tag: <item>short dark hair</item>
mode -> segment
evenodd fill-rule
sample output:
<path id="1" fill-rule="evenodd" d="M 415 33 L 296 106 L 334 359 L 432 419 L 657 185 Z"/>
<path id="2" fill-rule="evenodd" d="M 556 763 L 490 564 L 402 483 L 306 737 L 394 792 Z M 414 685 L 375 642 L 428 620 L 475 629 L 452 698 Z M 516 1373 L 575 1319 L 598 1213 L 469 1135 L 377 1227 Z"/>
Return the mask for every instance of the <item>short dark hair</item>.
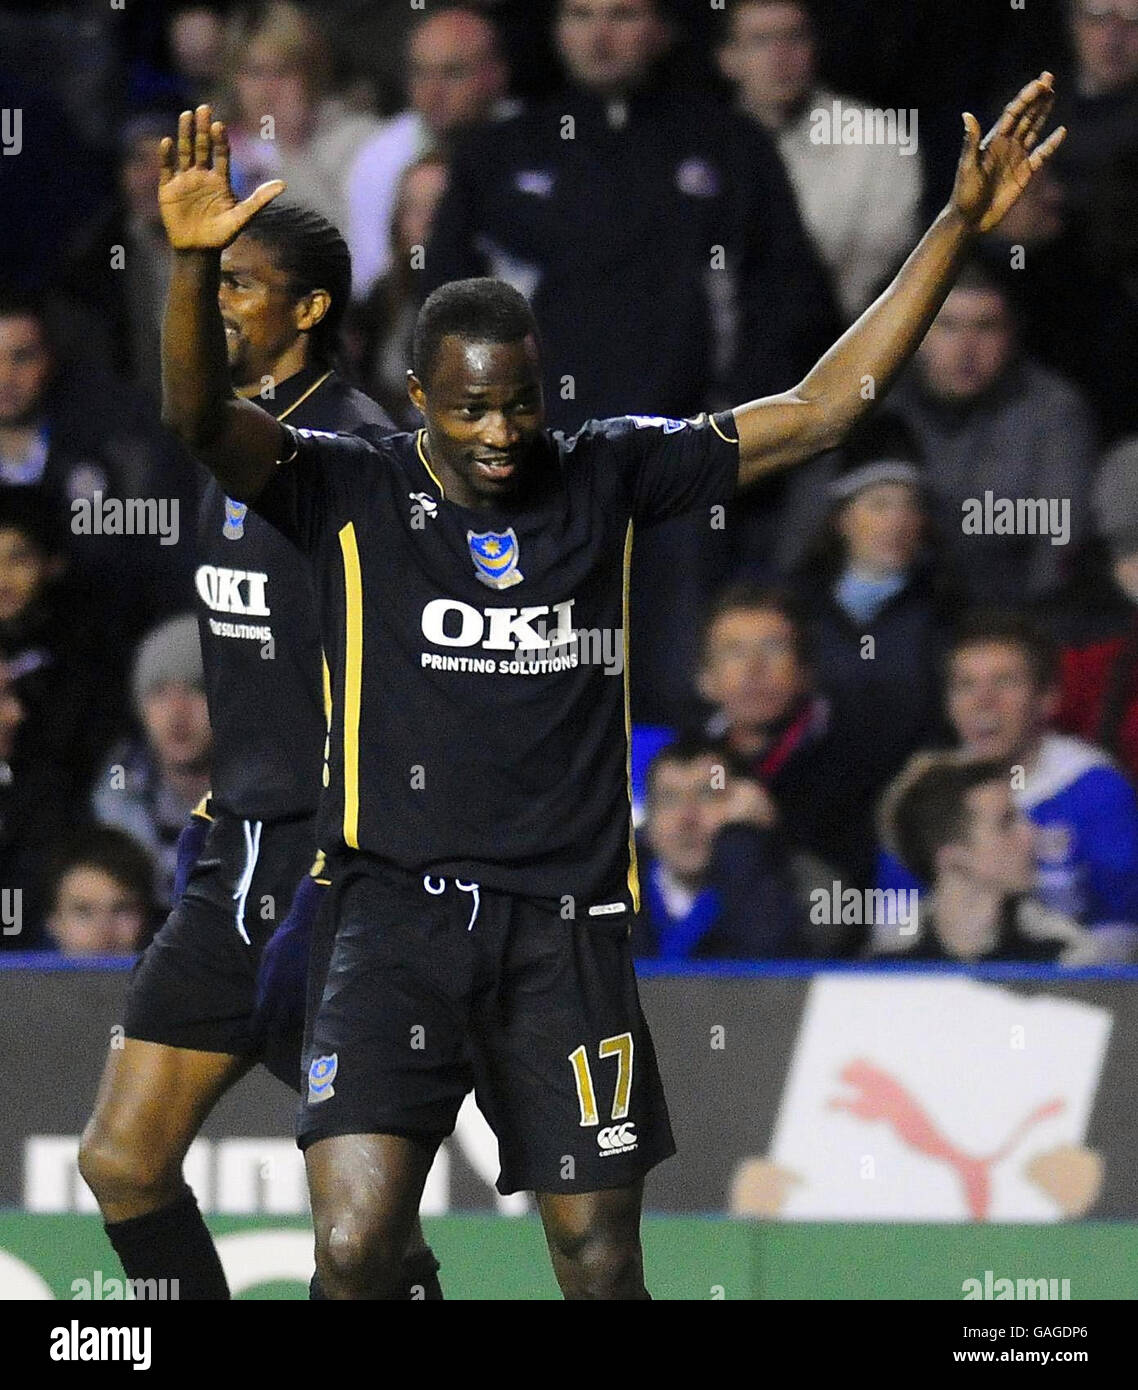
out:
<path id="1" fill-rule="evenodd" d="M 412 351 L 414 375 L 426 386 L 436 361 L 442 340 L 449 336 L 494 343 L 514 343 L 539 334 L 531 306 L 520 292 L 502 280 L 490 278 L 474 278 L 449 282 L 433 292 L 424 303 L 415 326 Z"/>
<path id="2" fill-rule="evenodd" d="M 712 758 L 722 765 L 727 773 L 735 777 L 754 777 L 745 763 L 724 741 L 697 734 L 686 734 L 660 749 L 652 758 L 647 768 L 645 788 L 647 801 L 651 800 L 658 772 L 662 767 L 670 765 L 686 765 L 705 758 Z"/>
<path id="3" fill-rule="evenodd" d="M 1015 309 L 1014 289 L 1009 275 L 999 262 L 981 252 L 973 252 L 963 262 L 954 280 L 952 288 L 957 289 L 998 293 L 1005 301 L 1011 311 Z"/>
<path id="4" fill-rule="evenodd" d="M 45 336 L 48 334 L 50 311 L 46 295 L 38 291 L 27 289 L 11 284 L 0 284 L 0 318 L 26 317 L 36 319 L 40 324 Z"/>
<path id="5" fill-rule="evenodd" d="M 969 814 L 966 798 L 977 787 L 998 782 L 1009 784 L 1009 767 L 993 760 L 969 761 L 946 755 L 932 762 L 913 778 L 892 804 L 887 837 L 896 848 L 903 865 L 924 884 L 931 885 L 936 875 L 936 856 L 944 846 L 961 842 L 968 833 Z"/>
<path id="6" fill-rule="evenodd" d="M 51 912 L 55 911 L 63 879 L 76 868 L 90 867 L 100 870 L 136 898 L 147 917 L 153 912 L 155 903 L 155 865 L 148 851 L 130 835 L 115 827 L 93 824 L 80 829 L 67 839 L 54 856 L 50 875 L 48 900 Z"/>
<path id="7" fill-rule="evenodd" d="M 806 607 L 791 589 L 778 585 L 764 585 L 751 582 L 741 582 L 728 587 L 714 599 L 705 617 L 701 631 L 699 647 L 701 664 L 706 659 L 711 633 L 716 623 L 725 615 L 736 612 L 774 612 L 783 618 L 791 628 L 796 657 L 802 666 L 812 666 L 814 655 L 814 633 Z"/>
<path id="8" fill-rule="evenodd" d="M 348 246 L 338 229 L 318 212 L 300 204 L 278 199 L 262 208 L 245 227 L 244 233 L 271 251 L 276 266 L 289 277 L 292 294 L 298 299 L 318 289 L 327 291 L 331 301 L 328 311 L 308 335 L 311 355 L 315 363 L 328 366 L 333 363 L 338 347 L 341 327 L 351 296 L 351 259 Z"/>
<path id="9" fill-rule="evenodd" d="M 988 644 L 999 644 L 1015 647 L 1021 651 L 1029 665 L 1033 682 L 1038 690 L 1046 690 L 1057 684 L 1060 678 L 1061 662 L 1059 646 L 1030 616 L 1017 610 L 999 609 L 980 609 L 967 614 L 958 624 L 951 638 L 946 660 L 949 664 L 965 648 Z"/>

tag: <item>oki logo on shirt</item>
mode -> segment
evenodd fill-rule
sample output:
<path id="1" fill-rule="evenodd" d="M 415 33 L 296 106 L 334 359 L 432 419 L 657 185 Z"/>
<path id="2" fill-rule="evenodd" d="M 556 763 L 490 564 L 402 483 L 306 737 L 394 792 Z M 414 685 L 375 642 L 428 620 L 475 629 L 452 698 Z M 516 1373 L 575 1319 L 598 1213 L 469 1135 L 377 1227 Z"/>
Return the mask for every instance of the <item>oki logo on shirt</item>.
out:
<path id="1" fill-rule="evenodd" d="M 266 599 L 267 574 L 210 565 L 200 565 L 196 573 L 195 582 L 197 592 L 204 604 L 214 612 L 245 616 L 269 617 L 270 611 Z"/>
<path id="2" fill-rule="evenodd" d="M 452 648 L 480 647 L 490 651 L 514 652 L 520 650 L 543 651 L 553 647 L 567 647 L 573 640 L 572 608 L 575 601 L 570 600 L 551 606 L 493 607 L 482 610 L 460 601 L 449 599 L 434 599 L 424 607 L 421 622 L 422 633 L 433 645 Z"/>

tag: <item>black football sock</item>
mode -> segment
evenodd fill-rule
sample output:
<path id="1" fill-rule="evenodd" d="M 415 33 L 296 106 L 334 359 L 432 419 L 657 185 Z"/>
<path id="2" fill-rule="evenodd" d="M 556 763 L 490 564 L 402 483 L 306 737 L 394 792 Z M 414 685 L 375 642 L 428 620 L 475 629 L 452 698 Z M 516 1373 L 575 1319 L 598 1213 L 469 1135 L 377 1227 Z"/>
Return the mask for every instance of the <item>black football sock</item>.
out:
<path id="1" fill-rule="evenodd" d="M 128 1279 L 165 1280 L 169 1297 L 184 1300 L 229 1300 L 230 1293 L 220 1260 L 193 1193 L 188 1188 L 183 1196 L 170 1205 L 145 1215 L 105 1225 L 106 1233 L 120 1259 Z"/>
<path id="2" fill-rule="evenodd" d="M 403 1297 L 419 1301 L 444 1301 L 444 1294 L 438 1278 L 439 1262 L 428 1245 L 415 1254 L 405 1257 L 403 1264 Z"/>
<path id="3" fill-rule="evenodd" d="M 415 1255 L 406 1257 L 403 1263 L 403 1298 L 422 1301 L 444 1301 L 444 1296 L 437 1274 L 440 1267 L 430 1248 L 426 1247 Z M 314 1274 L 309 1284 L 309 1300 L 314 1301 L 327 1300 L 320 1283 L 318 1274 Z"/>

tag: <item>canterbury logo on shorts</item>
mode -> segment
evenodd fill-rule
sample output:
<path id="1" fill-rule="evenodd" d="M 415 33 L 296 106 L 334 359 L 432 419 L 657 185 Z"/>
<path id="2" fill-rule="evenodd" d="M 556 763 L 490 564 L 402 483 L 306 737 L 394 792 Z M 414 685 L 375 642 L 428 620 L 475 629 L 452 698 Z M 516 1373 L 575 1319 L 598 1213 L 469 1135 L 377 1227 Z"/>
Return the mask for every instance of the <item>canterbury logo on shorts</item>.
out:
<path id="1" fill-rule="evenodd" d="M 616 1153 L 628 1153 L 637 1148 L 637 1139 L 634 1122 L 626 1122 L 621 1124 L 605 1127 L 598 1132 L 597 1141 L 603 1156 Z"/>

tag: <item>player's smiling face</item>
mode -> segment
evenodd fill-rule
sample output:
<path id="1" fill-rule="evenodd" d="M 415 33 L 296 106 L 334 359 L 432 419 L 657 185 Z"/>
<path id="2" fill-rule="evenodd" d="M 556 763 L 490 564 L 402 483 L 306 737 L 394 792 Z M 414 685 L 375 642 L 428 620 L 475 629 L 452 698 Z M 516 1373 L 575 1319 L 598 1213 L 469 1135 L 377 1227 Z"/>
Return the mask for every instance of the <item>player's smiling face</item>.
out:
<path id="1" fill-rule="evenodd" d="M 298 297 L 287 272 L 276 264 L 272 249 L 248 233 L 239 237 L 222 252 L 218 300 L 224 328 L 231 379 L 237 391 L 259 391 L 266 376 L 282 381 L 300 369 L 307 359 L 306 334 L 328 310 L 326 291 L 319 291 Z"/>
<path id="2" fill-rule="evenodd" d="M 519 491 L 536 456 L 534 448 L 545 422 L 538 349 L 533 336 L 512 342 L 494 343 L 448 335 L 441 340 L 426 386 L 413 375 L 409 379 L 409 397 L 427 420 L 429 456 L 448 498 L 470 508 L 487 508 L 504 502 Z"/>

